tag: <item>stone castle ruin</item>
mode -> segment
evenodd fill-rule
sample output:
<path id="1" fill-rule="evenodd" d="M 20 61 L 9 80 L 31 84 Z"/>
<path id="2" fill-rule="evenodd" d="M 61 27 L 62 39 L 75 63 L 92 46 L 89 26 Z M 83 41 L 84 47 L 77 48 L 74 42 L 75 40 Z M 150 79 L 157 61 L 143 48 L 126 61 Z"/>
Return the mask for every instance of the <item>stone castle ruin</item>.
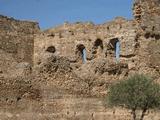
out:
<path id="1" fill-rule="evenodd" d="M 127 20 L 121 17 L 118 17 L 111 21 L 103 24 L 97 25 L 90 22 L 80 23 L 82 22 L 72 23 L 65 23 L 62 25 L 43 31 L 39 29 L 38 23 L 27 21 L 21 21 L 6 17 L 1 15 L 0 18 L 0 95 L 0 119 L 5 120 L 77 120 L 131 120 L 128 110 L 120 108 L 111 109 L 106 106 L 104 101 L 108 91 L 108 87 L 115 82 L 137 72 L 150 75 L 158 82 L 160 82 L 160 0 L 134 0 L 133 13 L 134 19 L 131 20 Z M 150 110 L 145 119 L 148 120 L 156 120 L 160 119 L 159 111 Z"/>

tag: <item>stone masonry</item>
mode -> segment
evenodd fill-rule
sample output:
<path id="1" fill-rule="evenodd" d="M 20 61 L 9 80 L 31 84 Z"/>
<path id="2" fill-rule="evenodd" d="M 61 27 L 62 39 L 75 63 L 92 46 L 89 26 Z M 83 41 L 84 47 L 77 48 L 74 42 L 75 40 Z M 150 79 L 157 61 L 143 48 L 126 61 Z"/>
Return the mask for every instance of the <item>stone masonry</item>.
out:
<path id="1" fill-rule="evenodd" d="M 91 22 L 65 23 L 62 25 L 49 29 L 43 31 L 39 29 L 38 23 L 29 21 L 21 21 L 6 17 L 1 15 L 0 18 L 0 119 L 3 120 L 80 120 L 131 120 L 130 111 L 122 108 L 110 108 L 106 105 L 105 98 L 107 96 L 108 88 L 110 85 L 135 73 L 142 73 L 152 76 L 160 84 L 160 0 L 135 0 L 133 6 L 133 13 L 134 19 L 130 20 L 127 20 L 121 17 L 118 17 L 111 21 L 103 24 L 97 25 Z M 160 120 L 160 111 L 150 110 L 145 117 L 145 120 Z M 120 54 L 118 60 L 116 59 L 117 43 L 120 43 Z"/>

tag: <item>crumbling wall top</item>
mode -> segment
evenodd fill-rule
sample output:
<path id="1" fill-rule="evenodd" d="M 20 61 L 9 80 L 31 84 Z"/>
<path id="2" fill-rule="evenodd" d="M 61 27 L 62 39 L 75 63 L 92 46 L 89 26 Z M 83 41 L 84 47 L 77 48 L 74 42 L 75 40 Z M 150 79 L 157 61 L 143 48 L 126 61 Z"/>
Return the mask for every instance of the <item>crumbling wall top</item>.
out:
<path id="1" fill-rule="evenodd" d="M 11 32 L 16 32 L 22 34 L 22 33 L 27 34 L 34 34 L 40 31 L 39 25 L 38 22 L 27 21 L 23 21 L 17 20 L 11 17 L 10 18 L 6 16 L 0 15 L 0 29 L 1 33 L 6 31 Z"/>

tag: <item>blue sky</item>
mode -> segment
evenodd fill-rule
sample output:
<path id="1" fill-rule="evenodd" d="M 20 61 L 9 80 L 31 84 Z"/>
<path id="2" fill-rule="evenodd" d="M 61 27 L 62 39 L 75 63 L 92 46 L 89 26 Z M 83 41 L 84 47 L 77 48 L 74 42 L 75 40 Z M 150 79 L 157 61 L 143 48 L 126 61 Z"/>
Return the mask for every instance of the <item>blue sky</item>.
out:
<path id="1" fill-rule="evenodd" d="M 105 22 L 113 19 L 117 16 L 121 16 L 131 20 L 132 16 L 132 8 L 133 0 L 0 0 L 0 14 L 7 16 L 14 17 L 15 19 L 26 20 L 31 20 L 39 22 L 40 27 L 43 29 L 49 28 L 63 23 L 66 21 L 73 23 L 73 22 L 80 21 L 84 22 L 87 21 L 91 21 L 95 23 L 96 24 L 104 23 Z"/>

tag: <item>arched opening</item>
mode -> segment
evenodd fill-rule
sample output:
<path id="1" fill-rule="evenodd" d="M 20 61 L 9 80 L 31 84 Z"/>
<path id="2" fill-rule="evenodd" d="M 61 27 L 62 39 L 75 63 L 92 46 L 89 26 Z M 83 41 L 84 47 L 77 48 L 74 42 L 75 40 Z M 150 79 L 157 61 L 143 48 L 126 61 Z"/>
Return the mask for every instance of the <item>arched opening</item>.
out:
<path id="1" fill-rule="evenodd" d="M 117 62 L 119 62 L 120 54 L 120 42 L 118 38 L 113 38 L 115 39 L 111 39 L 109 42 L 108 47 L 109 54 L 115 56 Z"/>
<path id="2" fill-rule="evenodd" d="M 103 41 L 101 39 L 97 39 L 94 43 L 92 54 L 96 55 L 95 56 L 96 58 L 98 54 L 99 55 L 102 53 L 103 49 Z"/>
<path id="3" fill-rule="evenodd" d="M 87 59 L 85 46 L 82 44 L 78 44 L 80 45 L 77 45 L 76 49 L 76 53 L 78 61 L 85 63 L 86 63 Z"/>
<path id="4" fill-rule="evenodd" d="M 46 51 L 51 53 L 55 53 L 56 50 L 54 46 L 49 46 L 46 50 Z"/>

